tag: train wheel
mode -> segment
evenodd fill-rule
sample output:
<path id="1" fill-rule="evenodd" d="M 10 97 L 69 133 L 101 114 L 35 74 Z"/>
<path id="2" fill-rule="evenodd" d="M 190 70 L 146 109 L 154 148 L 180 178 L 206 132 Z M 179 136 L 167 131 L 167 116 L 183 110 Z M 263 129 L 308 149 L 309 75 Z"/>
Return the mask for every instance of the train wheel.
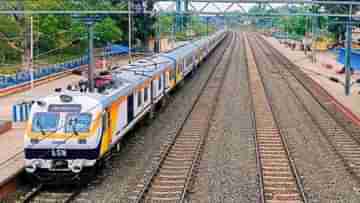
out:
<path id="1" fill-rule="evenodd" d="M 170 102 L 170 98 L 171 99 L 169 94 L 167 92 L 163 97 L 161 103 L 162 101 L 161 106 L 161 110 L 163 111 L 167 106 Z"/>
<path id="2" fill-rule="evenodd" d="M 120 152 L 121 148 L 121 144 L 119 143 L 117 143 L 116 146 L 116 152 Z"/>
<path id="3" fill-rule="evenodd" d="M 100 167 L 99 169 L 98 164 L 97 164 L 93 167 L 87 168 L 83 173 L 81 176 L 81 178 L 79 182 L 80 186 L 81 184 L 82 186 L 87 184 L 96 179 L 96 175 L 98 174 Z"/>
<path id="4" fill-rule="evenodd" d="M 144 119 L 145 121 L 145 125 L 149 125 L 155 117 L 156 115 L 156 111 L 155 104 L 153 104 L 146 116 L 146 119 Z"/>

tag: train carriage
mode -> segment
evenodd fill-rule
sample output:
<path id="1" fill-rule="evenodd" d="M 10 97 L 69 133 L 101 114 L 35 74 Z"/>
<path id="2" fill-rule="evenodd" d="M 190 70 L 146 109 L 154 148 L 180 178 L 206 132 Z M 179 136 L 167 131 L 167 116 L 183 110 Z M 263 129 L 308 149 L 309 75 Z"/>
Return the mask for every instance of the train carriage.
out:
<path id="1" fill-rule="evenodd" d="M 168 53 L 164 53 L 136 61 L 129 65 L 115 68 L 110 72 L 96 78 L 96 92 L 87 92 L 87 82 L 80 82 L 54 94 L 40 99 L 33 105 L 27 129 L 24 136 L 25 170 L 42 181 L 51 181 L 60 174 L 66 173 L 72 180 L 79 177 L 80 172 L 91 169 L 108 153 L 118 144 L 124 135 L 160 101 L 170 91 L 190 73 L 210 52 L 221 40 L 224 36 L 224 32 L 219 32 L 209 37 L 189 43 Z"/>

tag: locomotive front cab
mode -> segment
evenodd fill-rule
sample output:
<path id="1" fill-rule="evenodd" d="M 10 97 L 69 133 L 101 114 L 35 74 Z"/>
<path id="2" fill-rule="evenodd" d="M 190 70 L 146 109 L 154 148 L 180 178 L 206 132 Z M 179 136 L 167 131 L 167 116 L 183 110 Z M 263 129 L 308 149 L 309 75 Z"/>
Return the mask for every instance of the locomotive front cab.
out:
<path id="1" fill-rule="evenodd" d="M 28 125 L 24 138 L 25 166 L 26 172 L 33 174 L 40 178 L 44 173 L 48 177 L 57 172 L 76 174 L 82 172 L 84 168 L 93 167 L 99 157 L 99 148 L 101 141 L 101 130 L 102 126 L 101 117 L 101 109 L 97 102 L 83 96 L 73 97 L 73 101 L 65 103 L 55 98 L 46 98 L 42 105 L 36 104 L 33 106 Z"/>

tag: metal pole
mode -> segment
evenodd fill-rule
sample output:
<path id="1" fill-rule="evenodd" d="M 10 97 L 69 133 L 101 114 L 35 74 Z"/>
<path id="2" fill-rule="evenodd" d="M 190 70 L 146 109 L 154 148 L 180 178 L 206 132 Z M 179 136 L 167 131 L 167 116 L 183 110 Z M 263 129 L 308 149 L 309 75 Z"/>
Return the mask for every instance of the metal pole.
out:
<path id="1" fill-rule="evenodd" d="M 176 0 L 176 10 L 175 25 L 175 33 L 181 31 L 181 0 Z"/>
<path id="2" fill-rule="evenodd" d="M 313 44 L 312 51 L 312 58 L 314 64 L 317 60 L 316 59 L 316 49 L 317 33 L 318 35 L 317 30 L 318 27 L 317 22 L 318 18 L 315 16 L 313 16 L 312 19 L 312 26 L 313 38 L 312 42 L 313 40 L 312 46 Z M 315 12 L 315 8 L 313 5 L 312 9 L 313 13 Z"/>
<path id="3" fill-rule="evenodd" d="M 131 51 L 132 47 L 131 44 L 132 38 L 131 34 L 132 36 L 132 27 L 131 16 L 132 18 L 131 13 L 131 0 L 128 0 L 128 31 L 129 29 L 128 38 L 129 43 L 128 41 L 129 52 L 128 50 L 129 58 L 129 63 L 133 62 L 132 61 Z"/>
<path id="4" fill-rule="evenodd" d="M 286 17 L 285 27 L 286 37 L 286 43 L 288 43 L 288 37 L 289 39 L 288 32 L 288 18 Z"/>
<path id="5" fill-rule="evenodd" d="M 314 45 L 313 47 L 314 43 L 314 17 L 312 17 L 314 16 L 310 17 L 311 25 L 310 31 L 311 35 L 310 33 L 311 38 L 310 45 L 309 44 L 311 51 L 311 59 L 313 63 L 314 61 L 314 47 L 313 49 Z"/>
<path id="6" fill-rule="evenodd" d="M 156 42 L 156 53 L 159 53 L 161 48 L 160 45 L 161 44 L 160 41 L 161 37 L 160 32 L 160 27 L 161 23 L 160 25 L 160 19 L 158 15 L 157 17 L 157 27 Z"/>
<path id="7" fill-rule="evenodd" d="M 30 77 L 31 91 L 33 90 L 34 86 L 34 77 L 33 60 L 33 51 L 34 47 L 33 34 L 33 16 L 31 16 L 30 19 L 30 56 L 29 63 L 30 73 Z"/>
<path id="8" fill-rule="evenodd" d="M 174 35 L 175 29 L 175 23 L 171 28 L 171 34 L 172 48 L 174 48 L 175 44 L 175 39 Z"/>
<path id="9" fill-rule="evenodd" d="M 208 37 L 209 34 L 208 31 L 209 33 L 208 28 L 208 22 L 209 20 L 207 16 L 206 19 L 206 33 Z"/>
<path id="10" fill-rule="evenodd" d="M 184 25 L 186 30 L 188 30 L 187 27 L 188 29 L 189 18 L 188 20 L 189 14 L 187 14 L 189 10 L 189 4 L 188 0 L 184 0 L 184 10 L 186 14 L 183 16 L 185 22 Z"/>
<path id="11" fill-rule="evenodd" d="M 345 81 L 345 95 L 349 95 L 350 94 L 351 72 L 351 58 L 352 40 L 352 32 L 351 19 L 352 11 L 352 7 L 350 4 L 349 14 L 349 18 L 348 22 L 346 26 L 346 35 L 347 35 L 346 40 L 346 44 L 345 63 L 345 70 L 346 74 Z"/>
<path id="12" fill-rule="evenodd" d="M 88 72 L 89 90 L 90 92 L 94 92 L 95 85 L 94 82 L 94 66 L 95 68 L 94 59 L 93 51 L 94 47 L 93 42 L 94 34 L 93 29 L 93 25 L 92 23 L 88 25 L 88 36 L 89 48 L 88 53 L 89 61 Z"/>

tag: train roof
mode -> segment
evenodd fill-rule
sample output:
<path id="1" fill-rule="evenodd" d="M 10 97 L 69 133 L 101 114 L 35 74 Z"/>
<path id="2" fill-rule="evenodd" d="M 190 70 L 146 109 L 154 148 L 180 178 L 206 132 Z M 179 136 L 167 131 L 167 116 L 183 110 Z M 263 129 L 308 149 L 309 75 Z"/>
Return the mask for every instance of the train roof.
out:
<path id="1" fill-rule="evenodd" d="M 115 84 L 118 83 L 122 87 L 114 89 L 113 94 L 110 90 L 110 95 L 106 97 L 101 97 L 101 101 L 102 105 L 106 106 L 110 104 L 121 96 L 130 94 L 136 86 L 143 84 L 146 81 L 158 75 L 166 69 L 171 62 L 170 60 L 157 56 L 153 57 L 149 57 L 142 59 L 138 60 L 133 63 L 115 70 L 112 74 Z"/>
<path id="2" fill-rule="evenodd" d="M 171 57 L 175 59 L 177 59 L 185 56 L 191 53 L 196 46 L 191 43 L 187 43 L 187 44 L 183 46 L 178 48 L 173 51 L 166 53 L 163 54 L 163 55 Z"/>
<path id="3" fill-rule="evenodd" d="M 170 65 L 175 63 L 173 59 L 177 60 L 180 56 L 183 57 L 187 55 L 200 45 L 209 41 L 210 36 L 206 38 L 201 39 L 191 42 L 186 43 L 185 45 L 167 53 L 162 53 L 154 56 L 148 57 L 134 61 L 132 64 L 121 66 L 115 69 L 110 73 L 112 77 L 113 86 L 101 93 L 97 92 L 91 93 L 84 93 L 77 90 L 66 90 L 60 93 L 55 94 L 67 94 L 71 96 L 86 96 L 90 98 L 98 101 L 104 107 L 109 105 L 115 101 L 121 96 L 129 95 L 135 88 L 151 78 L 155 77 L 168 68 L 175 68 Z"/>
<path id="4" fill-rule="evenodd" d="M 198 39 L 188 42 L 186 42 L 183 46 L 179 47 L 172 51 L 167 53 L 161 54 L 172 58 L 177 59 L 180 57 L 183 57 L 187 55 L 192 52 L 193 49 L 196 48 L 204 46 L 207 43 L 212 39 L 222 34 L 224 32 L 222 31 L 218 31 L 212 35 L 204 38 Z"/>

